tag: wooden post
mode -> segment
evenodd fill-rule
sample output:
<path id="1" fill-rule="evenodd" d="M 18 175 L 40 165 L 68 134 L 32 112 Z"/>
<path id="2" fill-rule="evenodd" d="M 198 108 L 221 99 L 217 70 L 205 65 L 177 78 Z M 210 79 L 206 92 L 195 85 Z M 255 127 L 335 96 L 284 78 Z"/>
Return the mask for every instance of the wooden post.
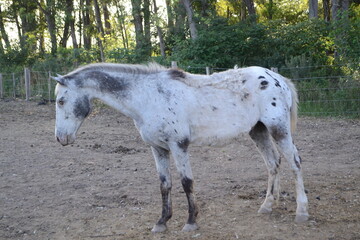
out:
<path id="1" fill-rule="evenodd" d="M 12 73 L 13 87 L 13 98 L 16 99 L 16 84 L 15 73 Z"/>
<path id="2" fill-rule="evenodd" d="M 49 71 L 48 74 L 48 101 L 50 104 L 51 100 L 51 71 Z"/>
<path id="3" fill-rule="evenodd" d="M 171 64 L 171 68 L 177 69 L 178 68 L 177 63 L 176 61 L 172 61 Z"/>
<path id="4" fill-rule="evenodd" d="M 206 75 L 210 75 L 210 67 L 206 67 Z"/>
<path id="5" fill-rule="evenodd" d="M 25 85 L 25 91 L 26 97 L 26 101 L 29 101 L 30 99 L 30 72 L 29 68 L 24 68 Z"/>
<path id="6" fill-rule="evenodd" d="M 276 72 L 274 73 L 278 73 L 278 68 L 274 67 L 271 67 L 271 71 Z"/>
<path id="7" fill-rule="evenodd" d="M 3 80 L 1 72 L 0 74 L 0 99 L 4 98 L 3 97 Z"/>

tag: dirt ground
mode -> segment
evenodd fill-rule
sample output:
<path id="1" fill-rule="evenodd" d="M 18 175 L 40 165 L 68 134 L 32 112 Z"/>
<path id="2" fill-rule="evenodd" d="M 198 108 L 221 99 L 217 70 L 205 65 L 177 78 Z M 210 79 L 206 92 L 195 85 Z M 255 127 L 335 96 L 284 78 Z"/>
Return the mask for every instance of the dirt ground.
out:
<path id="1" fill-rule="evenodd" d="M 295 211 L 294 179 L 287 163 L 283 161 L 281 175 L 281 199 L 271 215 L 261 215 L 256 212 L 264 199 L 267 182 L 267 172 L 263 161 L 248 136 L 222 148 L 196 147 L 190 148 L 197 198 L 200 209 L 199 222 L 200 229 L 190 233 L 180 231 L 187 218 L 187 202 L 176 171 L 173 166 L 173 216 L 168 225 L 168 232 L 152 235 L 151 229 L 161 214 L 161 199 L 158 179 L 150 149 L 142 141 L 131 120 L 109 108 L 96 108 L 80 129 L 75 145 L 63 147 L 54 140 L 55 104 L 39 105 L 33 102 L 11 101 L 0 101 L 0 239 L 158 239 L 255 239 L 259 240 L 286 239 L 360 239 L 360 120 L 351 120 L 320 118 L 300 118 L 297 132 L 294 137 L 302 157 L 305 186 L 308 193 L 310 218 L 307 223 L 299 224 L 294 223 Z"/>

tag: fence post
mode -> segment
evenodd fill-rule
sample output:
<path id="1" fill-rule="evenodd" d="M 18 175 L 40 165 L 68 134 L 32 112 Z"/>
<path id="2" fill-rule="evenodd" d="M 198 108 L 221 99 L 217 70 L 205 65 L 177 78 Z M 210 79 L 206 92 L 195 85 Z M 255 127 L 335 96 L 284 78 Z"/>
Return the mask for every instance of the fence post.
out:
<path id="1" fill-rule="evenodd" d="M 0 99 L 4 98 L 3 97 L 3 80 L 1 72 L 0 74 Z"/>
<path id="2" fill-rule="evenodd" d="M 49 71 L 48 74 L 48 101 L 50 104 L 51 100 L 51 71 Z"/>
<path id="3" fill-rule="evenodd" d="M 16 84 L 15 73 L 12 73 L 13 87 L 13 98 L 16 99 Z"/>
<path id="4" fill-rule="evenodd" d="M 171 68 L 177 69 L 178 68 L 177 63 L 176 61 L 172 61 L 171 64 Z"/>
<path id="5" fill-rule="evenodd" d="M 270 70 L 276 73 L 278 73 L 278 68 L 276 67 L 271 67 L 271 69 Z"/>
<path id="6" fill-rule="evenodd" d="M 206 67 L 206 75 L 210 75 L 210 67 Z"/>
<path id="7" fill-rule="evenodd" d="M 24 68 L 25 85 L 25 91 L 26 97 L 26 101 L 29 101 L 30 99 L 30 72 L 29 68 Z"/>

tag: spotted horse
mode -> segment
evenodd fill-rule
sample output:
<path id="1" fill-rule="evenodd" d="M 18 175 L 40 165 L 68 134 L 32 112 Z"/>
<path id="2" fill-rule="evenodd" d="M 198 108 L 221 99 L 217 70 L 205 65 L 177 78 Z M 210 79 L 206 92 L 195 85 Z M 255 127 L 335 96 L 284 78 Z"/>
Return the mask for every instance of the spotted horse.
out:
<path id="1" fill-rule="evenodd" d="M 57 81 L 56 92 L 56 122 L 55 133 L 57 141 L 65 146 L 74 143 L 77 132 L 85 118 L 91 113 L 92 99 L 99 99 L 132 119 L 142 138 L 151 148 L 159 176 L 162 199 L 162 215 L 153 228 L 152 232 L 164 232 L 167 228 L 166 224 L 172 215 L 171 188 L 172 184 L 169 159 L 171 154 L 181 178 L 181 182 L 188 201 L 188 219 L 182 231 L 191 231 L 199 228 L 196 221 L 199 211 L 195 196 L 193 175 L 189 159 L 188 145 L 223 145 L 244 133 L 248 133 L 264 158 L 269 174 L 266 197 L 258 212 L 263 213 L 270 213 L 279 193 L 279 169 L 281 155 L 287 160 L 295 176 L 297 205 L 295 222 L 303 222 L 308 220 L 308 201 L 304 189 L 300 157 L 291 135 L 296 126 L 298 98 L 295 87 L 291 81 L 276 73 L 261 67 L 238 68 L 210 75 L 201 75 L 191 74 L 178 69 L 169 69 L 153 63 L 146 65 L 133 65 L 101 63 L 83 66 L 63 76 L 53 77 Z"/>

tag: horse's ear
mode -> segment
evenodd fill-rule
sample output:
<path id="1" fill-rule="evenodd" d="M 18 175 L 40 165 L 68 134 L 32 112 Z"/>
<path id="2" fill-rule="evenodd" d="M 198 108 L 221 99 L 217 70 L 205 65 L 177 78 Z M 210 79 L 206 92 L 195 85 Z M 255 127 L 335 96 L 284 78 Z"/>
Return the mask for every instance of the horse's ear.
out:
<path id="1" fill-rule="evenodd" d="M 65 82 L 65 78 L 62 77 L 64 76 L 62 76 L 58 74 L 57 74 L 56 78 L 55 76 L 51 76 L 51 78 L 61 85 L 65 86 L 66 85 Z"/>

